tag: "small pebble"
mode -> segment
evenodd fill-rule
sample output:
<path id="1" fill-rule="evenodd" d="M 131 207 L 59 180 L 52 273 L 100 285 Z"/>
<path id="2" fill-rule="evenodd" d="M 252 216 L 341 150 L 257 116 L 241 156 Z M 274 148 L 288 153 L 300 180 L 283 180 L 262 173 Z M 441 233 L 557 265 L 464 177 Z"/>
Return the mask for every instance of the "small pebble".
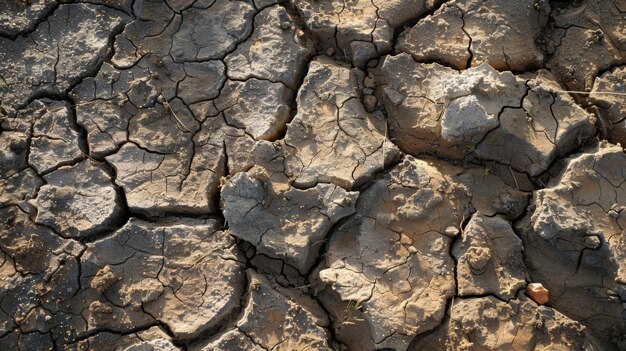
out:
<path id="1" fill-rule="evenodd" d="M 540 283 L 529 283 L 526 289 L 526 294 L 537 303 L 540 305 L 546 304 L 549 300 L 549 291 Z"/>

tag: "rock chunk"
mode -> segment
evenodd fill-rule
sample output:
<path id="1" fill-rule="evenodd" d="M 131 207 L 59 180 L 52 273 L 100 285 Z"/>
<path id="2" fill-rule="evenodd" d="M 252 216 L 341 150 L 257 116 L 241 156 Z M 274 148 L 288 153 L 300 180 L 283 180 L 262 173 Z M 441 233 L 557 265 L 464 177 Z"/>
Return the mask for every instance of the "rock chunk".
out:
<path id="1" fill-rule="evenodd" d="M 237 322 L 236 328 L 229 331 L 213 342 L 192 349 L 196 351 L 223 350 L 275 350 L 279 351 L 312 349 L 317 350 L 332 350 L 329 344 L 330 335 L 326 328 L 329 322 L 325 314 L 319 305 L 304 294 L 277 286 L 261 275 L 249 272 L 248 276 L 250 293 L 242 318 Z"/>
<path id="2" fill-rule="evenodd" d="M 624 319 L 626 296 L 626 238 L 623 233 L 626 203 L 626 183 L 623 178 L 626 173 L 626 156 L 621 147 L 603 143 L 581 154 L 568 158 L 563 172 L 551 181 L 548 187 L 534 193 L 532 204 L 534 210 L 519 224 L 524 243 L 526 260 L 530 263 L 528 268 L 532 281 L 542 282 L 550 292 L 550 304 L 575 320 L 579 320 L 603 340 L 615 347 L 626 342 L 626 323 Z"/>
<path id="3" fill-rule="evenodd" d="M 452 249 L 452 254 L 457 262 L 457 279 L 459 296 L 471 296 L 492 294 L 502 299 L 510 300 L 515 297 L 519 289 L 526 285 L 524 264 L 522 257 L 522 242 L 513 231 L 509 222 L 500 217 L 488 217 L 478 212 L 472 218 L 465 228 L 461 240 L 456 242 Z"/>
<path id="4" fill-rule="evenodd" d="M 526 290 L 527 295 L 533 299 L 536 302 L 541 305 L 546 304 L 549 300 L 549 291 L 540 283 L 529 283 Z"/>
<path id="5" fill-rule="evenodd" d="M 102 307 L 121 306 L 130 310 L 140 308 L 146 313 L 167 325 L 178 340 L 189 340 L 220 325 L 238 305 L 244 282 L 242 265 L 232 238 L 225 232 L 218 231 L 218 224 L 214 220 L 203 223 L 189 220 L 165 225 L 152 224 L 132 218 L 126 225 L 111 236 L 88 245 L 81 261 L 83 267 L 81 281 L 90 289 L 103 290 L 106 301 L 97 303 Z M 118 328 L 115 319 L 97 319 L 99 311 L 92 308 L 86 317 L 88 321 L 95 323 L 94 328 Z M 105 275 L 112 276 L 105 285 L 101 285 Z"/>
<path id="6" fill-rule="evenodd" d="M 228 55 L 225 60 L 227 68 L 227 74 L 230 79 L 245 80 L 251 78 L 265 79 L 274 82 L 281 82 L 292 89 L 296 90 L 309 58 L 314 52 L 311 42 L 305 38 L 302 31 L 296 27 L 295 22 L 283 7 L 276 5 L 262 10 L 255 18 L 255 27 L 251 37 L 238 46 L 236 50 Z"/>
<path id="7" fill-rule="evenodd" d="M 397 148 L 389 141 L 385 142 L 384 117 L 380 114 L 371 114 L 366 111 L 360 99 L 356 70 L 351 70 L 325 57 L 318 57 L 310 63 L 309 70 L 297 98 L 298 113 L 289 125 L 284 141 L 286 172 L 289 176 L 294 178 L 294 184 L 299 187 L 311 187 L 318 183 L 332 183 L 349 190 L 363 183 L 395 158 L 398 152 Z"/>
<path id="8" fill-rule="evenodd" d="M 584 326 L 551 308 L 543 306 L 537 306 L 533 303 L 522 300 L 513 300 L 507 303 L 490 296 L 480 298 L 458 299 L 454 300 L 449 317 L 435 333 L 418 340 L 411 349 L 429 351 L 446 349 L 461 350 L 528 350 L 532 349 L 569 350 L 591 350 L 595 349 L 592 339 L 588 337 Z"/>
<path id="9" fill-rule="evenodd" d="M 45 21 L 38 25 L 34 32 L 25 37 L 20 37 L 13 41 L 0 37 L 0 88 L 0 99 L 3 105 L 12 108 L 20 107 L 40 93 L 62 94 L 87 74 L 93 71 L 105 57 L 109 50 L 109 36 L 123 24 L 127 17 L 123 12 L 107 7 L 88 4 L 62 4 Z"/>
<path id="10" fill-rule="evenodd" d="M 493 161 L 510 166 L 515 170 L 533 176 L 543 173 L 556 158 L 574 149 L 593 136 L 594 130 L 592 118 L 566 95 L 559 93 L 559 87 L 545 70 L 525 80 L 506 72 L 500 73 L 487 64 L 460 72 L 435 64 L 418 64 L 407 54 L 386 57 L 380 69 L 379 92 L 383 97 L 390 120 L 390 135 L 403 151 L 414 155 L 429 153 L 444 157 L 457 158 L 469 157 L 484 161 Z"/>
<path id="11" fill-rule="evenodd" d="M 613 143 L 619 143 L 626 146 L 626 95 L 617 95 L 620 94 L 626 94 L 626 66 L 622 66 L 605 73 L 601 76 L 596 78 L 590 96 L 590 101 L 595 105 L 596 113 L 602 126 L 605 137 Z M 614 94 L 604 94 L 604 92 L 612 93 Z"/>
<path id="12" fill-rule="evenodd" d="M 123 214 L 121 201 L 109 175 L 99 163 L 89 160 L 85 160 L 73 166 L 64 166 L 55 171 L 44 176 L 46 184 L 42 186 L 33 204 L 37 209 L 36 223 L 48 225 L 64 237 L 77 238 L 85 238 L 113 228 Z"/>
<path id="13" fill-rule="evenodd" d="M 514 3 L 505 3 L 495 0 L 482 1 L 472 0 L 456 0 L 446 3 L 432 15 L 420 21 L 413 27 L 401 34 L 396 51 L 411 54 L 416 61 L 442 63 L 457 69 L 463 69 L 487 63 L 498 70 L 526 71 L 542 67 L 544 58 L 542 52 L 536 43 L 548 21 L 549 6 L 547 1 L 522 1 Z"/>

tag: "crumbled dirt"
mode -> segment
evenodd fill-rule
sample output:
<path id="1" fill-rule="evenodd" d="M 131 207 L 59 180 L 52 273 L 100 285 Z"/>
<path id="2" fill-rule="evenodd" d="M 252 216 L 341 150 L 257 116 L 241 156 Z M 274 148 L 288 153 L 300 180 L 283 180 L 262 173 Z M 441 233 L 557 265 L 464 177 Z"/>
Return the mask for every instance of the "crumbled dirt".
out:
<path id="1" fill-rule="evenodd" d="M 0 350 L 144 351 L 275 350 L 397 351 L 438 350 L 626 350 L 626 154 L 626 5 L 624 0 L 350 0 L 0 0 Z"/>

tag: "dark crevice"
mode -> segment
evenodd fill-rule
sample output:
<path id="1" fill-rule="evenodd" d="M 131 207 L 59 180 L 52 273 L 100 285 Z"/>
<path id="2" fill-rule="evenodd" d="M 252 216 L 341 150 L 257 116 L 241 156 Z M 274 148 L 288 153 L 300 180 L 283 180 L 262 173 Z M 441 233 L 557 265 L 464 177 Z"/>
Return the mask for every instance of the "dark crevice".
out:
<path id="1" fill-rule="evenodd" d="M 472 44 L 473 40 L 469 33 L 466 31 L 465 26 L 466 25 L 465 20 L 465 12 L 463 11 L 459 8 L 459 10 L 461 14 L 461 19 L 463 23 L 461 29 L 465 35 L 466 35 L 469 40 L 468 46 L 467 49 L 469 56 L 466 63 L 465 67 L 467 68 L 471 68 L 472 66 L 473 57 L 474 55 L 472 49 Z M 508 61 L 507 64 L 508 66 Z"/>
<path id="2" fill-rule="evenodd" d="M 453 274 L 455 286 L 455 296 L 459 296 L 458 268 L 458 259 L 453 255 L 453 251 L 455 247 L 459 242 L 463 240 L 464 232 L 469 222 L 474 214 L 470 213 L 467 217 L 463 217 L 461 222 L 459 225 L 460 231 L 450 242 L 448 249 L 448 254 L 450 258 L 454 261 L 454 265 Z"/>

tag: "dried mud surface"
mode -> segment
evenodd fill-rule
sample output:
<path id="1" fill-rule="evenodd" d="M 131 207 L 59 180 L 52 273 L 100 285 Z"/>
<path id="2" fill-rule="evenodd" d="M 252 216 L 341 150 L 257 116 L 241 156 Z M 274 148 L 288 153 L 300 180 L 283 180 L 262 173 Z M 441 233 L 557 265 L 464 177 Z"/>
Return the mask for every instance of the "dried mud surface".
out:
<path id="1" fill-rule="evenodd" d="M 0 350 L 196 351 L 223 350 L 397 350 L 626 350 L 626 155 L 621 145 L 626 144 L 626 1 L 620 0 L 145 0 L 0 0 Z"/>

